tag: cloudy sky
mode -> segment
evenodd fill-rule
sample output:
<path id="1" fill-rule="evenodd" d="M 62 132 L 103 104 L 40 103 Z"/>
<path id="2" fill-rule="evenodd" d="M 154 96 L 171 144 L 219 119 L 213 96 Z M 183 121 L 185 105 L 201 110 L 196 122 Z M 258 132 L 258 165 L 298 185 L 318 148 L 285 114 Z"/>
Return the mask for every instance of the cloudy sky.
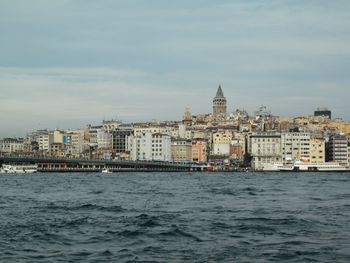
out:
<path id="1" fill-rule="evenodd" d="M 293 116 L 311 114 L 316 107 L 329 107 L 337 117 L 350 120 L 350 0 L 249 0 L 196 0 L 192 1 L 184 0 L 62 0 L 58 1 L 36 0 L 2 0 L 0 4 L 0 121 L 0 136 L 21 136 L 36 129 L 72 128 L 83 127 L 89 123 L 99 123 L 101 119 L 119 118 L 125 122 L 158 119 L 180 120 L 185 108 L 190 107 L 193 114 L 211 112 L 212 99 L 220 82 L 227 98 L 229 110 L 244 109 L 251 113 L 261 105 L 267 105 L 276 115 Z"/>

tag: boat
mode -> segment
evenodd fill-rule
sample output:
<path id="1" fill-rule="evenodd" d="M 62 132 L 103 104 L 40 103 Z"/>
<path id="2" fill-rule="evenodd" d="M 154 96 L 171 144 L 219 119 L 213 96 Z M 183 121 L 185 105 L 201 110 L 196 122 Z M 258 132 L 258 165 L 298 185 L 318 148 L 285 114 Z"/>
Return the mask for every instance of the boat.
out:
<path id="1" fill-rule="evenodd" d="M 289 162 L 285 163 L 281 162 L 269 164 L 265 164 L 262 170 L 265 171 L 296 171 L 305 172 L 309 171 L 330 172 L 338 172 L 336 171 L 343 172 L 350 171 L 350 167 L 344 166 L 336 162 L 325 162 L 321 163 L 309 162 L 301 160 L 297 160 L 293 162 Z"/>
<path id="2" fill-rule="evenodd" d="M 109 174 L 113 173 L 113 171 L 107 168 L 105 168 L 100 172 L 104 173 Z"/>
<path id="3" fill-rule="evenodd" d="M 266 171 L 293 171 L 294 169 L 294 164 L 292 163 L 286 163 L 278 162 L 269 164 L 271 163 L 264 164 L 263 169 L 261 170 Z"/>
<path id="4" fill-rule="evenodd" d="M 0 170 L 0 173 L 7 174 L 19 174 L 36 173 L 37 171 L 37 165 L 25 164 L 15 165 L 11 165 L 3 164 Z"/>
<path id="5" fill-rule="evenodd" d="M 331 172 L 342 171 L 350 171 L 350 168 L 342 165 L 336 162 L 330 162 L 318 163 L 299 161 L 295 161 L 294 166 L 294 170 L 297 171 L 327 171 Z"/>

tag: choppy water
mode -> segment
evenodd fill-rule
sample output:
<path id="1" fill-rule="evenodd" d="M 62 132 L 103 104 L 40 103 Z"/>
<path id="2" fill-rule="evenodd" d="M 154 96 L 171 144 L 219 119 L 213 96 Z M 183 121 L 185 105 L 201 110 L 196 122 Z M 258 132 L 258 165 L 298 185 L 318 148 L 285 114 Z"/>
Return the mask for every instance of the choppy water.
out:
<path id="1" fill-rule="evenodd" d="M 308 174 L 208 173 L 124 173 L 110 175 L 90 174 L 60 174 L 6 175 L 0 176 L 0 262 L 199 262 L 350 262 L 350 173 L 326 174 Z"/>

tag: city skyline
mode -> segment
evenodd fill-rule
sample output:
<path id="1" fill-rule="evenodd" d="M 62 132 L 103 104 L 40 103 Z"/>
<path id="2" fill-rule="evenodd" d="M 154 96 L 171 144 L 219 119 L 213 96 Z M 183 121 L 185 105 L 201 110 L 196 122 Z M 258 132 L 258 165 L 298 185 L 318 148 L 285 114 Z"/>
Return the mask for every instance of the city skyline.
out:
<path id="1" fill-rule="evenodd" d="M 103 4 L 95 2 L 69 1 L 54 3 L 43 1 L 31 2 L 5 1 L 0 11 L 0 27 L 3 33 L 3 40 L 0 44 L 0 116 L 2 123 L 0 137 L 13 136 L 24 136 L 26 132 L 42 128 L 77 128 L 105 119 L 118 118 L 126 122 L 147 121 L 153 119 L 180 120 L 186 107 L 190 107 L 193 114 L 211 113 L 211 99 L 215 96 L 217 86 L 221 84 L 227 99 L 228 111 L 233 111 L 237 108 L 253 113 L 260 105 L 267 105 L 275 115 L 290 116 L 311 115 L 317 107 L 329 107 L 336 117 L 348 120 L 350 115 L 348 104 L 350 77 L 347 73 L 350 53 L 349 40 L 350 23 L 347 17 L 350 6 L 345 0 L 332 3 L 325 1 L 285 1 L 274 3 L 267 1 L 222 1 L 218 3 L 203 0 L 192 3 L 181 1 L 174 3 L 165 3 L 161 1 L 107 1 Z"/>

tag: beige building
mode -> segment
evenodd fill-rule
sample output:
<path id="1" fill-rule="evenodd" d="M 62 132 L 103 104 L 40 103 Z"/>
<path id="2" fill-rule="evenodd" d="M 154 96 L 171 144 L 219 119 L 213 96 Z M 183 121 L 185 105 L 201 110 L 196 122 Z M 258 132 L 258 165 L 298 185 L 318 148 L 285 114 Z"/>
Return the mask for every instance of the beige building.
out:
<path id="1" fill-rule="evenodd" d="M 53 138 L 52 142 L 55 143 L 63 143 L 63 137 L 64 135 L 62 131 L 56 130 L 52 132 L 52 136 Z"/>
<path id="2" fill-rule="evenodd" d="M 227 157 L 230 153 L 230 143 L 232 142 L 233 136 L 233 132 L 231 131 L 226 131 L 228 130 L 224 131 L 220 131 L 213 133 L 212 139 L 213 143 L 212 148 L 212 154 L 215 155 L 227 155 Z"/>
<path id="3" fill-rule="evenodd" d="M 282 161 L 281 142 L 281 134 L 274 132 L 260 132 L 250 135 L 249 142 L 249 150 L 252 157 L 251 165 L 254 170 L 263 170 L 265 165 L 274 163 Z"/>
<path id="4" fill-rule="evenodd" d="M 50 156 L 57 157 L 64 157 L 65 155 L 65 148 L 63 144 L 61 143 L 51 143 L 50 146 Z"/>
<path id="5" fill-rule="evenodd" d="M 332 121 L 328 122 L 325 123 L 321 125 L 324 127 L 333 128 L 339 129 L 338 130 L 346 135 L 350 135 L 350 122 L 338 121 Z"/>
<path id="6" fill-rule="evenodd" d="M 285 132 L 281 134 L 281 139 L 282 157 L 284 161 L 287 160 L 299 160 L 310 161 L 310 133 L 300 132 Z"/>
<path id="7" fill-rule="evenodd" d="M 324 138 L 311 137 L 310 140 L 310 162 L 321 163 L 325 162 L 325 142 Z"/>
<path id="8" fill-rule="evenodd" d="M 192 144 L 191 140 L 183 139 L 173 139 L 171 143 L 171 156 L 173 161 L 191 161 L 192 159 Z"/>

